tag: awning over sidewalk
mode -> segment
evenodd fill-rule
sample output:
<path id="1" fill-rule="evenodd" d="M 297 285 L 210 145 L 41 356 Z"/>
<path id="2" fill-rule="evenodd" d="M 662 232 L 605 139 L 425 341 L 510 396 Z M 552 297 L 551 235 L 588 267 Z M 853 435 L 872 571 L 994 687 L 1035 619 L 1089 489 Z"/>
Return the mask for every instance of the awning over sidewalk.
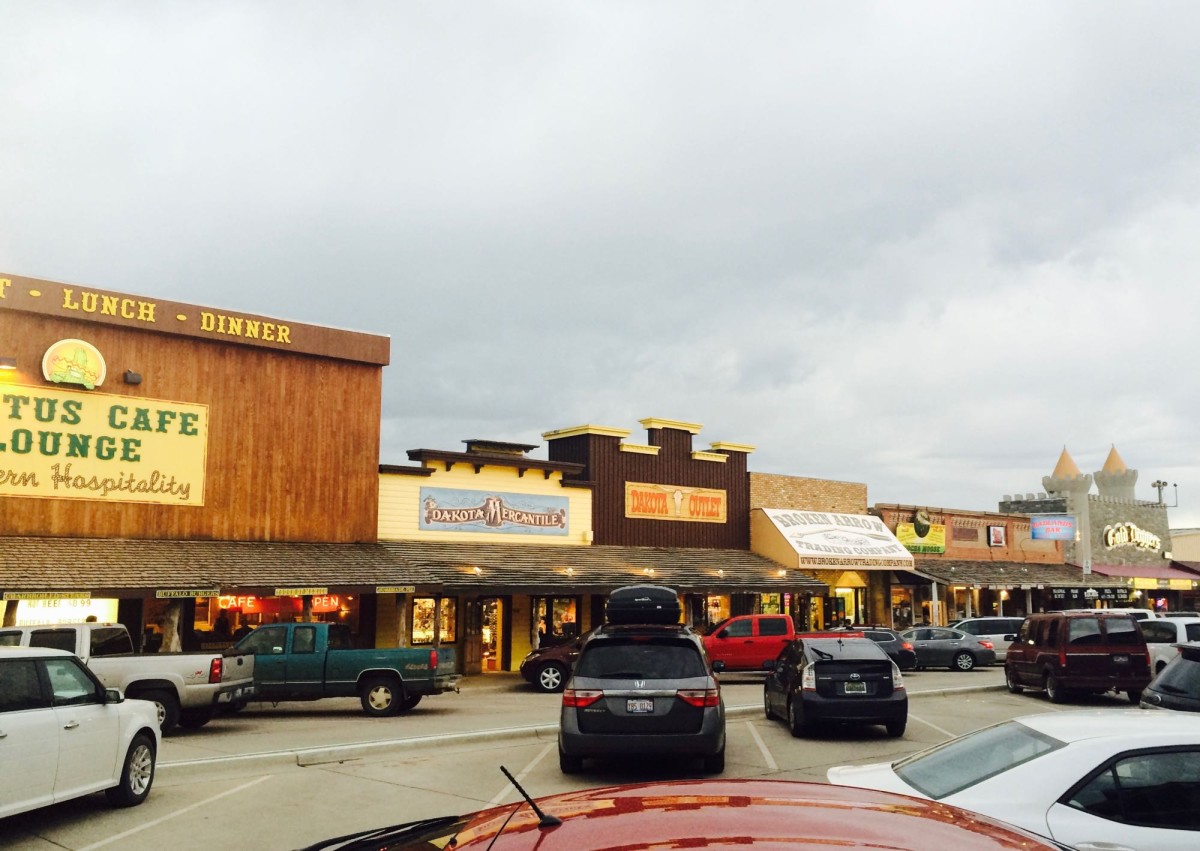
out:
<path id="1" fill-rule="evenodd" d="M 1055 587 L 1115 587 L 1125 585 L 1122 580 L 1102 575 L 1085 575 L 1080 567 L 1071 564 L 976 561 L 918 558 L 915 563 L 915 571 L 922 575 L 949 585 L 1001 589 Z"/>
<path id="2" fill-rule="evenodd" d="M 879 518 L 873 516 L 763 508 L 751 511 L 751 549 L 784 565 L 813 570 L 877 570 L 912 569 L 914 560 L 912 555 Z"/>
<path id="3" fill-rule="evenodd" d="M 1111 577 L 1200 581 L 1200 574 L 1166 564 L 1160 565 L 1123 565 L 1093 564 L 1092 569 L 1093 573 Z"/>
<path id="4" fill-rule="evenodd" d="M 642 583 L 667 585 L 681 591 L 828 594 L 828 587 L 807 572 L 790 568 L 748 551 L 696 549 L 596 546 L 542 546 L 493 544 L 386 542 L 360 544 L 96 539 L 84 538 L 0 537 L 0 599 L 32 599 L 32 595 L 60 595 L 181 597 L 239 593 L 273 596 L 337 593 L 605 593 L 619 586 Z"/>
<path id="5" fill-rule="evenodd" d="M 308 590 L 312 593 L 356 592 L 365 593 L 388 587 L 422 593 L 435 593 L 441 589 L 441 581 L 407 562 L 384 545 L 376 543 L 347 544 L 325 543 L 245 542 L 19 537 L 0 537 L 0 594 L 16 600 L 15 594 L 88 592 L 95 597 L 146 596 L 206 596 L 195 592 L 244 593 L 273 596 L 280 590 Z"/>
<path id="6" fill-rule="evenodd" d="M 607 546 L 547 546 L 453 543 L 389 542 L 382 544 L 410 565 L 438 578 L 448 593 L 606 593 L 616 587 L 643 583 L 669 586 L 680 592 L 747 593 L 806 592 L 825 595 L 829 588 L 809 573 L 788 568 L 765 557 L 744 550 Z"/>

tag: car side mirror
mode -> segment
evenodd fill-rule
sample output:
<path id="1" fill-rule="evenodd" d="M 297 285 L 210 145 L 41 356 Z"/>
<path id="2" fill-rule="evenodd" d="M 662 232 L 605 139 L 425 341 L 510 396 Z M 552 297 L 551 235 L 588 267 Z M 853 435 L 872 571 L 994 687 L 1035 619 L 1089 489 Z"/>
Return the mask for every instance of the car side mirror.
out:
<path id="1" fill-rule="evenodd" d="M 124 697 L 121 691 L 116 688 L 106 688 L 104 691 L 104 704 L 118 704 L 124 702 Z"/>
<path id="2" fill-rule="evenodd" d="M 711 662 L 711 668 L 714 673 L 720 673 L 724 671 L 726 666 L 725 662 L 722 660 L 715 660 Z"/>
<path id="3" fill-rule="evenodd" d="M 768 659 L 764 661 L 762 666 L 763 670 L 773 670 L 775 667 L 775 660 Z"/>
<path id="4" fill-rule="evenodd" d="M 727 637 L 727 630 L 723 629 L 716 634 L 716 638 L 723 639 Z"/>

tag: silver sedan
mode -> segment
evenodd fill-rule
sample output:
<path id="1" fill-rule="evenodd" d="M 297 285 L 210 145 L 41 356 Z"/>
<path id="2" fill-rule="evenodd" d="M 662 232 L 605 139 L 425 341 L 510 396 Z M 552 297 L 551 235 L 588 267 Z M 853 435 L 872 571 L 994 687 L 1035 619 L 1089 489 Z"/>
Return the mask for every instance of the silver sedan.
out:
<path id="1" fill-rule="evenodd" d="M 902 632 L 903 637 L 912 644 L 917 656 L 917 668 L 945 667 L 957 671 L 969 671 L 978 666 L 990 666 L 996 663 L 996 654 L 993 644 L 989 641 L 959 630 L 943 627 L 919 627 Z"/>

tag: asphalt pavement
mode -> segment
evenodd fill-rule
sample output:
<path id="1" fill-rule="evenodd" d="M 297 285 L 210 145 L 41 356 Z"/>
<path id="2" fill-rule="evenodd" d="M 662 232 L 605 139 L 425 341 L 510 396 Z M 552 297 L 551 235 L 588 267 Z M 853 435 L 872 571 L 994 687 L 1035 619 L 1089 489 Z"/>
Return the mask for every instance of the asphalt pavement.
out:
<path id="1" fill-rule="evenodd" d="M 368 717 L 362 710 L 358 698 L 334 698 L 309 702 L 253 703 L 240 713 L 216 716 L 207 726 L 196 730 L 183 730 L 163 740 L 157 769 L 170 777 L 226 770 L 239 764 L 257 767 L 274 764 L 313 765 L 341 762 L 375 753 L 454 742 L 527 738 L 555 741 L 562 696 L 537 692 L 516 673 L 494 673 L 463 678 L 460 692 L 427 697 L 410 713 L 387 718 Z M 1002 665 L 965 672 L 949 671 L 908 672 L 903 675 L 910 699 L 1005 688 Z M 721 679 L 728 718 L 762 713 L 762 675 L 727 673 Z"/>

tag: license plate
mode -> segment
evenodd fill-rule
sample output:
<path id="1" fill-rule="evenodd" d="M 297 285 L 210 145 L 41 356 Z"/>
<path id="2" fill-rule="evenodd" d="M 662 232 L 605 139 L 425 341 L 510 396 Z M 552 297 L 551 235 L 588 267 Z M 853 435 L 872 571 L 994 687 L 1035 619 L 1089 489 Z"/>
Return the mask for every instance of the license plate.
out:
<path id="1" fill-rule="evenodd" d="M 627 702 L 627 712 L 632 713 L 652 713 L 654 709 L 654 701 L 651 699 L 629 699 Z"/>
<path id="2" fill-rule="evenodd" d="M 866 694 L 867 690 L 867 684 L 864 682 L 846 682 L 844 685 L 844 692 L 847 694 Z"/>
<path id="3" fill-rule="evenodd" d="M 1130 657 L 1126 654 L 1114 654 L 1112 658 L 1113 658 L 1114 663 L 1121 664 L 1128 664 Z"/>

